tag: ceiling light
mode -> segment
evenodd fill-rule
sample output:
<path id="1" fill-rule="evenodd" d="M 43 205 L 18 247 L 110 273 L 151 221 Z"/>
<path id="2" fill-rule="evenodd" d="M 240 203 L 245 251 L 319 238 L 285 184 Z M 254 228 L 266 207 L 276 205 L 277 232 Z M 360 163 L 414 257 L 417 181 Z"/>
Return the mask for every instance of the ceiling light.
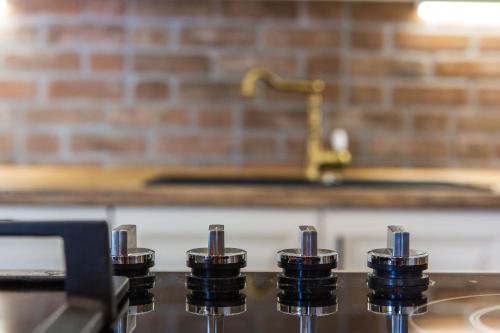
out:
<path id="1" fill-rule="evenodd" d="M 500 2 L 494 1 L 446 1 L 422 0 L 418 6 L 418 14 L 421 19 L 430 23 L 452 23 L 478 25 L 500 25 Z"/>

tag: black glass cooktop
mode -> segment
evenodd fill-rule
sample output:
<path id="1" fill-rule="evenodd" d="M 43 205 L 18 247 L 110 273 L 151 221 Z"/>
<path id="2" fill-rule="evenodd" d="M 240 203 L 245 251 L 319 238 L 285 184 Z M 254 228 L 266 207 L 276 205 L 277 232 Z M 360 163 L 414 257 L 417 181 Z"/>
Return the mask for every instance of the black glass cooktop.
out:
<path id="1" fill-rule="evenodd" d="M 500 332 L 500 274 L 431 274 L 431 284 L 426 294 L 428 304 L 420 304 L 406 315 L 396 315 L 390 316 L 372 312 L 375 308 L 381 311 L 381 307 L 370 307 L 367 299 L 366 273 L 338 273 L 337 302 L 335 313 L 315 318 L 313 328 L 316 332 L 346 332 L 350 333 L 363 332 Z M 141 333 L 178 333 L 207 332 L 207 317 L 186 312 L 185 273 L 156 273 L 156 286 L 153 290 L 155 296 L 154 311 L 149 306 L 136 308 L 130 313 L 141 312 L 145 313 L 128 318 L 130 332 Z M 248 333 L 275 332 L 301 332 L 301 321 L 298 317 L 278 312 L 276 303 L 278 291 L 276 285 L 276 273 L 247 273 L 246 302 L 246 311 L 240 314 L 223 318 L 224 332 L 244 332 Z M 0 296 L 0 331 L 4 333 L 32 331 L 35 326 L 59 307 L 65 301 L 62 292 L 38 291 L 1 291 Z M 218 333 L 223 328 L 219 320 Z M 303 326 L 307 318 L 302 318 Z M 121 332 L 116 327 L 115 332 Z"/>

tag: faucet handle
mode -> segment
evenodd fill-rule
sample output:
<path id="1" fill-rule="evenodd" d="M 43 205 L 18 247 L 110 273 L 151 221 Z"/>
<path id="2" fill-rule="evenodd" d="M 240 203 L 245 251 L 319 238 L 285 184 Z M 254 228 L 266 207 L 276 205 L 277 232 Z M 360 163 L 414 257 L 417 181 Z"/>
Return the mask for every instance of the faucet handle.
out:
<path id="1" fill-rule="evenodd" d="M 332 130 L 330 139 L 331 147 L 334 151 L 344 151 L 348 150 L 349 146 L 349 138 L 348 134 L 346 130 L 342 128 L 336 128 Z"/>

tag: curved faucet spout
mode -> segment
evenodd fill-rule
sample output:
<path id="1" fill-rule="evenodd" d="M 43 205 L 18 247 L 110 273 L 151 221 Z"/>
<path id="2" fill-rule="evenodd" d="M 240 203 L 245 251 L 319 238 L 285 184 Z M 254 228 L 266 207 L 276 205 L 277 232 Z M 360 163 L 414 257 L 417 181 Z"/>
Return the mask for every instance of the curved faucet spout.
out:
<path id="1" fill-rule="evenodd" d="M 307 149 L 307 163 L 305 167 L 305 177 L 311 181 L 317 181 L 321 180 L 324 167 L 341 167 L 347 165 L 351 162 L 351 155 L 347 146 L 347 138 L 343 139 L 340 145 L 329 149 L 323 147 L 323 135 L 322 126 L 323 116 L 321 108 L 323 100 L 322 94 L 325 89 L 325 82 L 321 80 L 284 79 L 265 68 L 253 68 L 246 73 L 242 80 L 241 87 L 241 93 L 247 97 L 254 97 L 256 94 L 256 88 L 259 81 L 265 82 L 268 86 L 277 90 L 295 92 L 307 94 L 308 108 L 308 126 Z"/>
<path id="2" fill-rule="evenodd" d="M 314 81 L 296 79 L 286 80 L 265 68 L 253 68 L 248 71 L 242 79 L 241 90 L 242 94 L 247 97 L 254 97 L 256 94 L 256 88 L 258 81 L 262 81 L 272 88 L 285 91 L 291 91 L 310 94 L 321 93 L 325 88 L 325 83 L 321 80 L 312 80 Z"/>

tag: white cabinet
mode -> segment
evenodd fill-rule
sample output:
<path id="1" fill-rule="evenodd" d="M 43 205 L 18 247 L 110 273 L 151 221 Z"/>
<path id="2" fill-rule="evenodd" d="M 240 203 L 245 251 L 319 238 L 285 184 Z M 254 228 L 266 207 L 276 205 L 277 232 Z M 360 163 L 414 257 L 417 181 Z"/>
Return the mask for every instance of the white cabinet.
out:
<path id="1" fill-rule="evenodd" d="M 137 224 L 138 230 L 139 246 L 151 248 L 157 251 L 157 257 L 155 269 L 173 271 L 186 269 L 185 251 L 192 248 L 207 247 L 207 233 L 209 224 L 224 224 L 226 232 L 226 246 L 242 248 L 248 251 L 248 263 L 247 270 L 258 271 L 264 271 L 277 270 L 276 261 L 276 252 L 284 248 L 297 247 L 298 240 L 297 227 L 304 224 L 318 226 L 318 213 L 313 210 L 275 209 L 217 208 L 183 208 L 135 207 L 117 207 L 114 216 L 114 226 L 121 224 Z"/>
<path id="2" fill-rule="evenodd" d="M 322 212 L 320 226 L 323 246 L 331 246 L 342 251 L 342 268 L 348 270 L 366 270 L 366 252 L 374 248 L 385 247 L 386 241 L 386 225 L 403 225 L 411 233 L 411 248 L 430 251 L 430 271 L 481 271 L 485 270 L 500 271 L 500 261 L 497 256 L 500 249 L 500 211 L 420 210 L 383 210 L 335 209 Z"/>
<path id="3" fill-rule="evenodd" d="M 0 269 L 44 269 L 55 270 L 64 268 L 62 240 L 57 238 L 49 238 L 5 237 L 0 239 L 0 250 L 4 259 L 0 263 Z M 107 212 L 105 207 L 92 207 L 66 206 L 62 207 L 50 206 L 0 206 L 0 220 L 7 220 L 11 219 L 18 220 L 90 220 L 106 220 Z"/>

